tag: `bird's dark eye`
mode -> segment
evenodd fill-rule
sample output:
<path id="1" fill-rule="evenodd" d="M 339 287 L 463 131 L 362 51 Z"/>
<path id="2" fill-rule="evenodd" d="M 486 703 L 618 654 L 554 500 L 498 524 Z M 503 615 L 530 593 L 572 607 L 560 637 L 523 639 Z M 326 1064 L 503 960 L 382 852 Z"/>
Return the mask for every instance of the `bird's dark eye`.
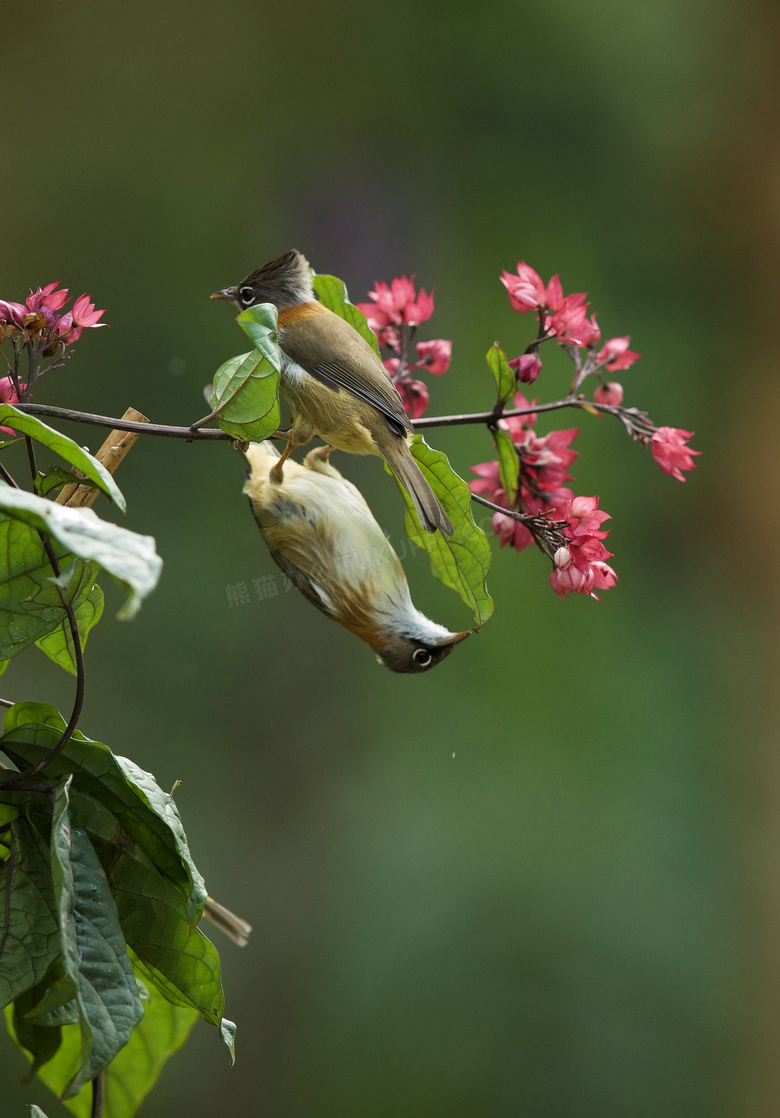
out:
<path id="1" fill-rule="evenodd" d="M 254 289 L 250 286 L 246 285 L 239 289 L 239 296 L 242 302 L 246 307 L 252 304 L 255 298 Z"/>
<path id="2" fill-rule="evenodd" d="M 429 666 L 432 662 L 433 658 L 429 650 L 422 647 L 415 650 L 412 657 L 413 661 L 419 666 L 424 668 Z"/>

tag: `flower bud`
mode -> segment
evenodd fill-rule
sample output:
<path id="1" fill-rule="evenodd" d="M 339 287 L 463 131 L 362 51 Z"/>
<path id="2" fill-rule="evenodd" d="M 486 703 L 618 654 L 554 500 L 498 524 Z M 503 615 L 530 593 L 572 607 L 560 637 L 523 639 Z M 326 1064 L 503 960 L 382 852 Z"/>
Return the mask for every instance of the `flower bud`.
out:
<path id="1" fill-rule="evenodd" d="M 510 368 L 514 369 L 519 381 L 530 384 L 534 382 L 537 378 L 542 369 L 542 362 L 536 353 L 531 354 L 525 354 L 513 359 L 508 362 Z"/>

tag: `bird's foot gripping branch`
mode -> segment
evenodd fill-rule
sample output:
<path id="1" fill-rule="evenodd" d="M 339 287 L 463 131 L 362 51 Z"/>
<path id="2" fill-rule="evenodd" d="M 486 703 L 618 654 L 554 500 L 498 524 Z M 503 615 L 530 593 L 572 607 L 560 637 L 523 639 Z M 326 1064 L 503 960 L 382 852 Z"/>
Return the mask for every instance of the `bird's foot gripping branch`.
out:
<path id="1" fill-rule="evenodd" d="M 280 436 L 279 388 L 293 405 L 288 447 L 320 434 L 334 446 L 382 456 L 402 489 L 408 536 L 429 553 L 434 575 L 457 592 L 481 627 L 494 609 L 486 588 L 491 547 L 472 514 L 473 502 L 490 509 L 494 535 L 520 552 L 534 543 L 551 561 L 550 585 L 557 594 L 595 594 L 616 584 L 599 497 L 577 495 L 570 487 L 576 429 L 539 431 L 543 414 L 568 408 L 618 419 L 633 440 L 649 448 L 662 470 L 680 480 L 695 464 L 688 431 L 654 424 L 643 411 L 623 405 L 623 387 L 612 378 L 636 362 L 627 336 L 603 340 L 583 294 L 565 295 L 557 275 L 546 284 L 526 263 L 500 277 L 518 314 L 534 313 L 538 327 L 521 354 L 510 361 L 497 342 L 487 349 L 488 374 L 474 379 L 488 406 L 466 414 L 428 417 L 429 389 L 423 377 L 447 372 L 453 347 L 444 339 L 417 340 L 417 331 L 434 313 L 434 298 L 405 277 L 376 285 L 367 303 L 353 306 L 340 279 L 303 270 L 296 252 L 253 273 L 243 285 L 217 293 L 243 306 L 238 318 L 253 348 L 221 365 L 213 380 L 210 414 L 190 426 L 172 426 L 101 416 L 30 401 L 43 376 L 65 364 L 84 330 L 104 325 L 89 296 L 82 294 L 68 311 L 68 292 L 51 283 L 19 303 L 0 300 L 0 351 L 8 366 L 0 380 L 0 514 L 0 675 L 17 655 L 34 646 L 76 677 L 74 703 L 68 716 L 40 703 L 0 701 L 7 709 L 0 747 L 0 991 L 12 1036 L 31 1059 L 30 1073 L 49 1085 L 79 1117 L 130 1118 L 199 1015 L 217 1027 L 232 1051 L 233 1027 L 224 1017 L 218 954 L 199 929 L 201 915 L 219 912 L 219 924 L 241 942 L 249 928 L 206 898 L 173 799 L 146 773 L 79 729 L 85 690 L 84 646 L 104 607 L 98 577 L 105 570 L 127 593 L 122 616 L 130 618 L 157 583 L 162 567 L 152 539 L 113 525 L 70 497 L 73 486 L 104 494 L 124 512 L 124 499 L 105 463 L 44 422 L 42 416 L 193 442 L 238 441 L 243 444 Z M 322 515 L 338 507 L 351 521 L 348 557 L 333 539 L 325 553 L 352 579 L 353 598 L 337 604 L 344 583 L 336 569 L 321 574 L 322 551 L 313 550 L 305 572 L 298 551 L 277 548 L 295 585 L 318 607 L 365 639 L 393 671 L 426 671 L 466 636 L 432 623 L 412 605 L 400 563 L 359 493 L 319 452 L 291 471 L 284 502 L 263 496 L 283 479 L 283 460 L 251 479 L 253 502 L 266 539 L 275 532 L 276 507 L 301 503 L 295 480 L 320 494 Z M 470 467 L 476 477 L 468 485 L 420 434 L 429 427 L 484 425 L 495 449 L 492 459 Z M 383 563 L 375 582 L 410 633 L 381 628 L 365 606 L 363 567 L 355 561 L 367 539 Z M 558 346 L 574 365 L 570 388 L 564 397 L 541 403 L 523 395 L 539 378 L 550 344 Z M 293 260 L 297 334 L 288 298 L 262 299 L 265 278 Z M 310 318 L 326 326 L 325 340 L 301 328 Z M 351 421 L 334 422 L 331 405 L 338 398 Z M 301 375 L 317 383 L 301 396 Z M 350 326 L 334 328 L 328 314 Z"/>

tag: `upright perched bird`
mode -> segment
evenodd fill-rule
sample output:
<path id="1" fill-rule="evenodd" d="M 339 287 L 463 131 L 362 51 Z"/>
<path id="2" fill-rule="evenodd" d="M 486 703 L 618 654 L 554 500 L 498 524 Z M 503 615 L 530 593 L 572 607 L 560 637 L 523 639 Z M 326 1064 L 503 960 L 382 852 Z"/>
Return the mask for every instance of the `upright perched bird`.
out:
<path id="1" fill-rule="evenodd" d="M 381 456 L 401 481 L 412 500 L 424 528 L 432 533 L 437 528 L 451 535 L 452 524 L 410 452 L 408 438 L 413 429 L 403 409 L 401 399 L 375 351 L 349 323 L 316 301 L 308 260 L 294 249 L 248 275 L 240 284 L 214 293 L 211 297 L 228 299 L 242 310 L 259 303 L 273 303 L 278 309 L 278 338 L 282 356 L 281 389 L 291 407 L 294 421 L 286 434 L 289 443 L 275 470 L 274 477 L 282 478 L 282 467 L 292 448 L 308 443 L 316 434 L 332 446 L 350 453 Z"/>
<path id="2" fill-rule="evenodd" d="M 427 671 L 447 656 L 470 632 L 453 633 L 433 622 L 414 607 L 402 565 L 358 489 L 329 463 L 330 446 L 311 450 L 302 465 L 291 459 L 286 465 L 282 482 L 270 478 L 280 456 L 271 442 L 250 443 L 245 452 L 251 471 L 245 486 L 257 522 L 274 561 L 311 603 L 373 647 L 381 663 L 396 672 L 415 673 Z"/>

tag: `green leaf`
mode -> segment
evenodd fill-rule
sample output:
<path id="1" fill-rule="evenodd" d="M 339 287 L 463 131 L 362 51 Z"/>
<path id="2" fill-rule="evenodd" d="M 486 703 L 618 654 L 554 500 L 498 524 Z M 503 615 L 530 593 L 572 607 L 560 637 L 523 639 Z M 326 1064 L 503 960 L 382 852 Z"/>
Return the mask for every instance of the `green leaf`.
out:
<path id="1" fill-rule="evenodd" d="M 520 459 L 510 433 L 499 427 L 494 432 L 494 438 L 497 454 L 501 486 L 504 490 L 511 505 L 514 501 L 517 493 L 519 482 Z"/>
<path id="2" fill-rule="evenodd" d="M 15 810 L 18 814 L 9 824 L 10 857 L 0 865 L 0 942 L 2 946 L 2 966 L 0 970 L 0 1006 L 4 1006 L 42 980 L 59 953 L 59 933 L 47 844 L 25 815 L 19 815 L 15 804 L 2 804 L 4 816 Z M 5 792 L 4 796 L 18 800 L 25 794 Z"/>
<path id="3" fill-rule="evenodd" d="M 56 580 L 37 531 L 21 521 L 7 518 L 0 514 L 0 553 L 5 559 L 5 569 L 0 578 L 0 657 L 7 659 L 14 657 L 35 641 L 54 631 L 66 618 L 63 599 L 77 608 L 89 593 L 99 565 L 73 560 L 58 543 L 53 548 L 64 565 L 70 563 L 65 584 Z"/>
<path id="4" fill-rule="evenodd" d="M 195 1011 L 171 1005 L 158 992 L 152 991 L 143 1002 L 144 1014 L 125 1047 L 118 1053 L 105 1072 L 105 1103 L 103 1118 L 133 1118 L 144 1099 L 156 1083 L 166 1062 L 185 1042 L 198 1016 Z M 62 1042 L 58 1052 L 39 1072 L 39 1078 L 58 1098 L 77 1069 L 80 1055 L 80 1037 L 78 1027 L 71 1026 L 61 1029 Z M 92 1088 L 88 1083 L 78 1095 L 65 1101 L 65 1106 L 78 1118 L 90 1118 L 92 1110 Z"/>
<path id="5" fill-rule="evenodd" d="M 62 778 L 53 790 L 55 799 L 51 834 L 52 868 L 56 901 L 58 909 L 64 971 L 75 985 L 80 1019 L 81 1055 L 79 1066 L 65 1087 L 63 1097 L 74 1097 L 84 1085 L 105 1069 L 128 1040 L 143 1011 L 118 914 L 105 872 L 84 829 L 74 821 L 69 810 L 72 774 Z"/>
<path id="6" fill-rule="evenodd" d="M 47 1118 L 44 1112 L 35 1104 L 30 1104 L 30 1118 Z"/>
<path id="7" fill-rule="evenodd" d="M 53 1058 L 60 1048 L 61 1040 L 61 1029 L 43 1026 L 26 1019 L 26 1012 L 36 1002 L 38 995 L 37 987 L 22 993 L 13 1004 L 5 1007 L 6 1022 L 11 1037 L 30 1059 L 31 1067 L 25 1082 L 29 1082 L 40 1069 L 44 1065 Z"/>
<path id="8" fill-rule="evenodd" d="M 59 467 L 53 467 L 44 473 L 40 472 L 36 484 L 36 490 L 41 496 L 45 496 L 55 489 L 70 484 L 89 485 L 93 484 L 88 479 L 80 477 Z"/>
<path id="9" fill-rule="evenodd" d="M 98 561 L 123 587 L 129 596 L 119 616 L 126 618 L 134 615 L 142 601 L 156 586 L 163 563 L 156 552 L 153 538 L 140 535 L 102 520 L 90 509 L 76 509 L 62 506 L 33 494 L 2 484 L 0 488 L 0 509 L 16 520 L 47 533 L 64 546 L 68 552 L 85 559 Z M 0 658 L 9 655 L 0 650 Z M 37 633 L 28 643 L 43 634 Z"/>
<path id="10" fill-rule="evenodd" d="M 126 511 L 126 502 L 113 477 L 100 462 L 71 439 L 50 427 L 34 416 L 25 414 L 9 404 L 0 404 L 0 425 L 9 426 L 43 444 L 83 472 L 85 476 L 109 496 L 121 511 Z"/>
<path id="11" fill-rule="evenodd" d="M 496 341 L 489 350 L 486 356 L 488 365 L 493 375 L 496 386 L 498 402 L 504 406 L 516 391 L 516 375 L 509 365 L 505 354 Z"/>
<path id="12" fill-rule="evenodd" d="M 277 326 L 278 312 L 276 306 L 270 303 L 259 303 L 239 313 L 236 320 L 251 340 L 256 349 L 269 363 L 276 373 L 281 373 L 281 355 L 278 341 Z"/>
<path id="13" fill-rule="evenodd" d="M 479 628 L 489 619 L 493 611 L 493 604 L 485 584 L 491 557 L 490 545 L 484 533 L 475 523 L 472 513 L 471 493 L 465 481 L 455 474 L 444 454 L 429 447 L 420 435 L 414 435 L 411 442 L 412 453 L 426 478 L 445 509 L 453 526 L 453 534 L 448 537 L 439 531 L 432 533 L 423 530 L 413 505 L 403 486 L 399 485 L 406 506 L 405 525 L 407 533 L 412 542 L 429 553 L 432 572 L 438 580 L 458 593 L 461 598 L 474 612 L 474 623 Z"/>
<path id="14" fill-rule="evenodd" d="M 210 1023 L 219 1026 L 224 1003 L 218 951 L 196 926 L 201 917 L 207 890 L 192 860 L 178 812 L 172 798 L 158 786 L 153 777 L 125 758 L 116 757 L 102 744 L 90 741 L 77 731 L 61 753 L 47 765 L 46 774 L 51 777 L 72 773 L 71 811 L 74 821 L 86 831 L 108 875 L 125 940 L 135 950 L 142 973 L 172 1002 L 197 1009 Z M 23 765 L 38 762 L 58 742 L 65 720 L 52 708 L 34 704 L 19 704 L 7 711 L 3 744 Z"/>
<path id="15" fill-rule="evenodd" d="M 349 299 L 346 286 L 343 281 L 334 276 L 323 274 L 318 275 L 312 274 L 313 286 L 321 304 L 351 324 L 369 344 L 376 354 L 380 356 L 378 344 L 376 336 L 370 328 L 365 316 Z"/>
<path id="16" fill-rule="evenodd" d="M 212 409 L 219 412 L 217 420 L 222 429 L 237 438 L 252 441 L 261 441 L 276 431 L 280 422 L 279 391 L 279 375 L 272 365 L 255 350 L 231 359 L 220 367 L 215 376 L 211 400 Z"/>
<path id="17" fill-rule="evenodd" d="M 52 660 L 65 670 L 76 676 L 77 672 L 72 638 L 69 621 L 65 619 L 56 630 L 34 643 Z M 82 649 L 86 647 L 88 634 L 100 619 L 104 606 L 104 596 L 100 587 L 95 583 L 86 597 L 74 611 Z"/>
<path id="18" fill-rule="evenodd" d="M 46 774 L 55 779 L 67 773 L 74 773 L 74 788 L 77 793 L 90 796 L 105 806 L 115 819 L 114 826 L 146 853 L 159 872 L 169 878 L 182 897 L 188 922 L 194 926 L 200 918 L 206 895 L 205 884 L 192 859 L 178 811 L 172 797 L 157 785 L 155 778 L 128 759 L 116 755 L 104 744 L 88 739 L 80 731 L 76 731 L 62 752 L 47 765 Z M 43 704 L 19 703 L 7 710 L 4 719 L 4 733 L 0 742 L 5 743 L 27 764 L 37 763 L 58 742 L 66 722 L 55 708 Z M 121 846 L 121 835 L 115 841 Z"/>

